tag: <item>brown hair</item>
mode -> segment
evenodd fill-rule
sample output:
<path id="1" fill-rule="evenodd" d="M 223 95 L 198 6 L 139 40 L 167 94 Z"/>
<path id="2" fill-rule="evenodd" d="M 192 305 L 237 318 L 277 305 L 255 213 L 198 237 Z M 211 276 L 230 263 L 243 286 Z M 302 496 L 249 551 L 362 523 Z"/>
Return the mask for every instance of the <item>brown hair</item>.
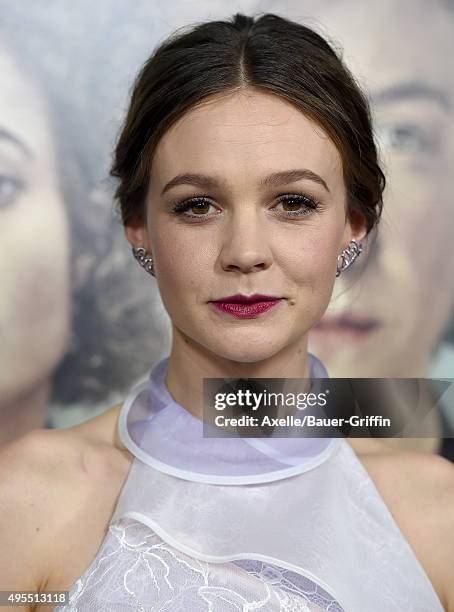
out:
<path id="1" fill-rule="evenodd" d="M 230 20 L 204 22 L 190 28 L 179 29 L 158 46 L 139 72 L 134 84 L 128 112 L 118 140 L 110 174 L 120 180 L 115 194 L 124 226 L 144 218 L 145 197 L 148 187 L 152 157 L 160 138 L 183 114 L 211 96 L 246 88 L 255 88 L 285 98 L 324 129 L 337 147 L 342 159 L 349 214 L 359 210 L 366 218 L 368 233 L 378 222 L 383 207 L 382 196 L 385 185 L 385 177 L 379 165 L 372 129 L 370 111 L 367 99 L 344 64 L 324 38 L 308 27 L 274 14 L 265 14 L 255 18 L 237 12 Z"/>

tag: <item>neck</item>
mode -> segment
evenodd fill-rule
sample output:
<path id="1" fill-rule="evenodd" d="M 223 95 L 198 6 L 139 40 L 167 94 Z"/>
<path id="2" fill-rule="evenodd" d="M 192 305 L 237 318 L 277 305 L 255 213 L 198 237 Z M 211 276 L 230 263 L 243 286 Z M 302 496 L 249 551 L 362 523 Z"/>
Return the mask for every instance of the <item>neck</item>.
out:
<path id="1" fill-rule="evenodd" d="M 265 359 L 255 362 L 235 360 L 223 357 L 210 351 L 186 336 L 179 330 L 173 326 L 172 343 L 165 382 L 174 400 L 195 416 L 202 419 L 203 415 L 203 378 L 310 378 L 309 361 L 307 350 L 307 334 L 303 337 L 299 343 L 287 346 L 281 351 Z"/>
<path id="2" fill-rule="evenodd" d="M 0 403 L 0 448 L 4 446 L 34 429 L 43 428 L 46 416 L 46 406 L 50 390 L 50 385 L 49 380 L 46 380 L 7 403 Z"/>

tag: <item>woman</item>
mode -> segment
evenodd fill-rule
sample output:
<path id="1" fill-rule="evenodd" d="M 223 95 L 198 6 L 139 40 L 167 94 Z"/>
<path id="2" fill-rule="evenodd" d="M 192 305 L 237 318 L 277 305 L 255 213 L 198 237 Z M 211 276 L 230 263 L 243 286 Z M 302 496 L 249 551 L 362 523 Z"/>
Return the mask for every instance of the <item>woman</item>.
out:
<path id="1" fill-rule="evenodd" d="M 97 109 L 95 102 L 101 94 L 92 87 L 89 66 L 80 61 L 77 51 L 82 45 L 78 29 L 65 11 L 63 24 L 57 9 L 49 11 L 38 1 L 25 12 L 11 3 L 0 8 L 0 64 L 2 79 L 0 98 L 0 243 L 6 255 L 1 259 L 0 332 L 0 447 L 35 428 L 54 425 L 47 404 L 58 405 L 60 420 L 64 421 L 65 409 L 77 405 L 93 414 L 108 402 L 114 403 L 130 385 L 146 371 L 145 359 L 134 359 L 133 348 L 125 336 L 132 317 L 135 330 L 143 329 L 155 310 L 149 300 L 145 308 L 143 293 L 135 291 L 133 300 L 127 297 L 139 277 L 131 262 L 121 255 L 124 238 L 116 220 L 112 218 L 108 194 L 98 186 L 103 160 L 103 139 L 89 134 L 88 116 L 92 122 Z M 142 354 L 156 350 L 161 334 L 148 324 L 147 333 L 139 334 Z M 73 17 L 80 15 L 80 9 L 74 9 Z"/>
<path id="2" fill-rule="evenodd" d="M 432 3 L 430 12 L 423 0 L 403 0 L 397 4 L 389 0 L 367 4 L 353 0 L 341 2 L 317 2 L 311 9 L 312 20 L 324 25 L 322 33 L 341 42 L 344 56 L 362 79 L 373 105 L 375 131 L 386 164 L 387 186 L 385 198 L 385 215 L 377 236 L 370 236 L 357 266 L 353 266 L 338 280 L 329 308 L 310 334 L 309 349 L 321 358 L 333 377 L 389 377 L 452 378 L 454 370 L 453 333 L 445 333 L 454 320 L 454 276 L 451 263 L 454 257 L 454 205 L 450 175 L 454 154 L 454 123 L 452 119 L 452 102 L 454 94 L 454 73 L 444 59 L 451 51 L 454 32 L 454 14 L 451 3 L 439 1 Z M 447 393 L 425 424 L 425 437 L 385 440 L 401 449 L 434 452 L 454 460 L 454 439 L 442 437 L 452 435 L 454 407 Z M 270 0 L 264 3 L 270 11 L 275 4 L 291 15 L 300 13 L 299 2 Z M 428 380 L 426 392 L 433 407 L 436 401 Z M 425 36 L 425 46 L 419 43 Z M 427 224 L 428 209 L 431 216 Z"/>
<path id="3" fill-rule="evenodd" d="M 0 457 L 2 518 L 1 547 L 21 563 L 0 562 L 0 589 L 52 591 L 70 589 L 70 601 L 57 610 L 278 610 L 419 611 L 453 609 L 452 548 L 453 471 L 450 463 L 439 457 L 405 453 L 362 453 L 344 439 L 292 437 L 271 440 L 202 437 L 202 378 L 318 378 L 326 374 L 322 363 L 307 352 L 307 334 L 326 309 L 335 280 L 360 254 L 359 243 L 379 220 L 384 179 L 377 160 L 367 103 L 354 81 L 327 43 L 310 29 L 268 13 L 255 19 L 238 13 L 229 21 L 207 22 L 175 35 L 160 45 L 138 75 L 111 172 L 119 181 L 117 194 L 127 237 L 139 262 L 156 280 L 172 325 L 171 354 L 153 368 L 149 381 L 131 392 L 125 403 L 75 428 L 59 431 L 38 431 L 9 446 Z"/>
<path id="4" fill-rule="evenodd" d="M 50 374 L 64 355 L 70 323 L 70 285 L 69 228 L 57 168 L 57 156 L 49 107 L 45 95 L 36 79 L 27 73 L 3 35 L 0 44 L 0 62 L 2 77 L 2 89 L 0 97 L 0 242 L 6 256 L 1 259 L 2 291 L 0 301 L 0 417 L 0 446 L 34 428 L 43 426 L 50 383 Z"/>

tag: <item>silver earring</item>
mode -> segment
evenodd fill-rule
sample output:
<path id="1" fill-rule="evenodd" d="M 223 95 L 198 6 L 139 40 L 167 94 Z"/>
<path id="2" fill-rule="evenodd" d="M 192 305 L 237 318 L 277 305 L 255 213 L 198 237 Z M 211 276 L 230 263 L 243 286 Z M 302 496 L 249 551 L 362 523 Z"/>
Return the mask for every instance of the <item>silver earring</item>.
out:
<path id="1" fill-rule="evenodd" d="M 142 267 L 149 273 L 154 276 L 155 276 L 154 266 L 152 257 L 148 254 L 146 250 L 143 246 L 135 247 L 133 245 L 132 249 L 133 255 Z"/>
<path id="2" fill-rule="evenodd" d="M 361 253 L 363 248 L 361 243 L 358 244 L 353 238 L 349 244 L 346 248 L 342 250 L 341 254 L 337 258 L 338 263 L 336 271 L 336 278 L 340 275 L 342 271 L 347 269 Z"/>

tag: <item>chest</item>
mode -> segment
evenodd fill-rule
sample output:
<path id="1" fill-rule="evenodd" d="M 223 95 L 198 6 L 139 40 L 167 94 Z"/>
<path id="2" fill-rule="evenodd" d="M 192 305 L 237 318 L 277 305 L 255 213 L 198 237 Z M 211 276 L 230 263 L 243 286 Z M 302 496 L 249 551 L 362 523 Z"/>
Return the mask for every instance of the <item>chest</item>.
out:
<path id="1" fill-rule="evenodd" d="M 332 595 L 307 577 L 275 564 L 245 559 L 222 563 L 209 563 L 192 557 L 172 547 L 147 526 L 131 518 L 125 518 L 111 523 L 108 534 L 97 558 L 73 587 L 69 606 L 58 608 L 59 612 L 68 612 L 73 609 L 102 611 L 107 601 L 112 608 L 124 610 L 196 610 L 202 612 L 225 610 L 255 610 L 265 612 L 280 612 L 284 610 L 307 612 L 344 612 Z"/>
<path id="2" fill-rule="evenodd" d="M 52 535 L 55 545 L 53 549 L 53 570 L 46 585 L 46 590 L 67 590 L 85 573 L 99 553 L 108 532 L 108 525 L 127 475 L 130 464 L 119 462 L 114 468 L 104 465 L 97 478 L 91 478 L 81 496 L 80 489 L 75 488 L 74 496 L 68 495 L 62 501 L 61 518 Z M 402 487 L 396 487 L 396 481 L 379 476 L 380 468 L 377 463 L 365 463 L 366 468 L 372 477 L 376 476 L 376 485 L 394 520 L 413 550 L 419 562 L 426 572 L 440 597 L 442 589 L 433 558 L 433 537 L 427 528 L 421 535 L 421 518 L 414 506 L 414 501 L 408 493 L 402 495 Z M 162 553 L 162 543 L 158 542 L 157 547 Z M 45 607 L 37 607 L 38 612 L 44 612 Z M 257 582 L 261 589 L 261 583 Z"/>

